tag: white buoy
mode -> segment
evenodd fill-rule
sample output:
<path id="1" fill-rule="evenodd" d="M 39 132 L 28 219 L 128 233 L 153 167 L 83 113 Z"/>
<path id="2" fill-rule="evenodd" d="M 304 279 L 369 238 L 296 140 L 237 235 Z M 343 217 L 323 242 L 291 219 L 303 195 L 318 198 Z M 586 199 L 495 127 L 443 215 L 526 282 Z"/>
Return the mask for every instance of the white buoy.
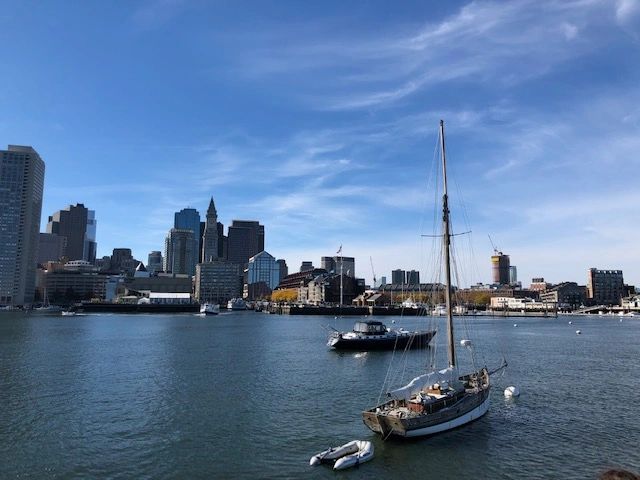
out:
<path id="1" fill-rule="evenodd" d="M 576 334 L 580 335 L 581 334 L 581 330 L 576 330 Z"/>
<path id="2" fill-rule="evenodd" d="M 507 398 L 517 397 L 521 394 L 520 393 L 519 389 L 515 386 L 508 386 L 504 391 L 504 396 Z"/>
<path id="3" fill-rule="evenodd" d="M 568 324 L 571 325 L 572 323 L 572 321 L 569 321 Z"/>
<path id="4" fill-rule="evenodd" d="M 394 320 L 392 320 L 392 323 L 394 324 L 397 322 Z"/>
<path id="5" fill-rule="evenodd" d="M 516 327 L 519 325 L 516 323 L 514 323 L 513 326 Z"/>

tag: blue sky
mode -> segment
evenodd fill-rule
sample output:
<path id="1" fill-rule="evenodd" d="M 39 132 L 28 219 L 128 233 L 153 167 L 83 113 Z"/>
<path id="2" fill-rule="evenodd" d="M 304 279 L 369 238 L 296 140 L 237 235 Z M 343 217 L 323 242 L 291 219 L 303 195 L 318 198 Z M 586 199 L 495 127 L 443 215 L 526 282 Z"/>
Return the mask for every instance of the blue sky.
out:
<path id="1" fill-rule="evenodd" d="M 232 219 L 256 219 L 266 226 L 266 249 L 296 270 L 302 261 L 334 254 L 341 243 L 345 255 L 356 256 L 356 273 L 371 280 L 370 256 L 378 278 L 396 268 L 419 268 L 428 280 L 426 253 L 430 202 L 434 195 L 428 181 L 440 117 L 446 122 L 453 197 L 462 192 L 475 262 L 463 283 L 490 282 L 490 234 L 497 247 L 510 255 L 524 284 L 540 275 L 553 282 L 573 280 L 584 284 L 588 267 L 623 269 L 626 281 L 640 286 L 640 187 L 640 1 L 584 0 L 477 2 L 212 2 L 197 0 L 146 0 L 111 2 L 0 2 L 0 59 L 0 143 L 34 145 L 47 164 L 42 229 L 49 214 L 69 204 L 82 203 L 96 211 L 99 256 L 109 254 L 114 247 L 130 247 L 142 261 L 151 250 L 161 250 L 175 211 L 192 206 L 203 214 L 212 195 L 221 221 L 228 226 Z"/>

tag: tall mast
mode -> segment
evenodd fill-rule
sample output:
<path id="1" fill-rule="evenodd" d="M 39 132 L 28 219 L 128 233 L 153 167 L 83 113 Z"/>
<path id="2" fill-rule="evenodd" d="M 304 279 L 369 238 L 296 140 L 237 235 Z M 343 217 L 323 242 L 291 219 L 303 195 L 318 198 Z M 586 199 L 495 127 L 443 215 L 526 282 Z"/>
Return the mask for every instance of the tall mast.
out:
<path id="1" fill-rule="evenodd" d="M 455 349 L 453 327 L 453 321 L 451 295 L 451 277 L 450 254 L 450 240 L 451 236 L 450 231 L 448 200 L 446 166 L 446 159 L 444 129 L 444 122 L 440 119 L 440 136 L 442 157 L 443 179 L 443 238 L 446 288 L 445 295 L 447 318 L 448 359 L 449 367 L 455 367 Z"/>

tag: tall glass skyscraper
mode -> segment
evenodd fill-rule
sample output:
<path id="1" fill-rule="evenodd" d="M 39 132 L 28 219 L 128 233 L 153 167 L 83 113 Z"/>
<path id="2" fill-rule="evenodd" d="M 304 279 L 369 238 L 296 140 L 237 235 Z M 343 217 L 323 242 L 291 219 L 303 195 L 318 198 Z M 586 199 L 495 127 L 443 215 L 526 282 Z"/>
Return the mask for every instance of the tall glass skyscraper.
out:
<path id="1" fill-rule="evenodd" d="M 200 222 L 200 216 L 198 210 L 191 208 L 186 208 L 174 214 L 174 228 L 182 230 L 191 230 L 193 233 L 193 251 L 197 253 L 193 260 L 193 266 L 189 265 L 188 269 L 191 273 L 192 276 L 195 272 L 195 266 L 198 262 L 199 257 L 199 253 L 201 249 Z"/>
<path id="2" fill-rule="evenodd" d="M 45 169 L 45 164 L 35 150 L 29 146 L 19 146 L 9 145 L 7 150 L 0 150 L 0 304 L 13 306 L 29 304 L 34 301 L 35 280 Z"/>

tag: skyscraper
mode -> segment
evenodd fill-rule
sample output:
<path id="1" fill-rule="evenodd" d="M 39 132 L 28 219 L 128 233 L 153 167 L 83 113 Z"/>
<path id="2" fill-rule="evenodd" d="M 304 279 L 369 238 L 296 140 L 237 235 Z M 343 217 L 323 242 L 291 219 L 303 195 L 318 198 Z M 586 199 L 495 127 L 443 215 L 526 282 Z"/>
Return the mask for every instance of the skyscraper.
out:
<path id="1" fill-rule="evenodd" d="M 411 270 L 406 272 L 406 283 L 409 285 L 419 285 L 420 283 L 420 276 L 419 271 Z"/>
<path id="2" fill-rule="evenodd" d="M 249 258 L 264 250 L 264 226 L 260 225 L 258 221 L 250 221 L 234 220 L 228 230 L 228 258 L 230 262 L 242 265 L 247 264 Z"/>
<path id="3" fill-rule="evenodd" d="M 160 251 L 152 251 L 148 256 L 147 269 L 150 274 L 154 274 L 163 270 L 163 259 L 162 255 Z"/>
<path id="4" fill-rule="evenodd" d="M 193 266 L 188 268 L 194 272 L 195 272 L 195 265 L 199 260 L 199 254 L 201 247 L 200 224 L 200 216 L 198 211 L 192 208 L 186 208 L 174 214 L 174 228 L 179 229 L 191 230 L 193 233 L 193 251 L 198 253 L 193 260 Z"/>
<path id="5" fill-rule="evenodd" d="M 45 170 L 45 164 L 33 147 L 9 145 L 7 150 L 0 150 L 0 304 L 9 305 L 23 305 L 33 302 L 35 287 L 35 278 Z"/>
<path id="6" fill-rule="evenodd" d="M 213 199 L 211 198 L 209 206 L 207 210 L 205 226 L 203 235 L 202 258 L 202 263 L 210 262 L 216 259 L 220 258 L 219 251 L 219 235 L 217 217 L 217 213 Z"/>
<path id="7" fill-rule="evenodd" d="M 178 229 L 172 228 L 168 233 L 165 242 L 165 249 L 164 270 L 168 273 L 194 275 L 196 263 L 197 253 L 194 249 L 194 231 L 187 229 Z"/>
<path id="8" fill-rule="evenodd" d="M 401 269 L 397 269 L 392 271 L 392 284 L 405 284 L 406 278 L 406 272 Z"/>
<path id="9" fill-rule="evenodd" d="M 508 255 L 504 255 L 502 252 L 496 251 L 494 255 L 491 257 L 492 267 L 492 280 L 494 284 L 507 285 L 509 284 L 510 259 Z"/>
<path id="10" fill-rule="evenodd" d="M 84 260 L 95 264 L 97 246 L 96 239 L 96 225 L 95 212 L 86 208 L 82 203 L 75 205 L 70 205 L 64 209 L 54 213 L 48 220 L 47 229 L 47 233 L 59 235 L 66 238 L 66 246 L 64 250 L 64 255 L 69 260 Z"/>

